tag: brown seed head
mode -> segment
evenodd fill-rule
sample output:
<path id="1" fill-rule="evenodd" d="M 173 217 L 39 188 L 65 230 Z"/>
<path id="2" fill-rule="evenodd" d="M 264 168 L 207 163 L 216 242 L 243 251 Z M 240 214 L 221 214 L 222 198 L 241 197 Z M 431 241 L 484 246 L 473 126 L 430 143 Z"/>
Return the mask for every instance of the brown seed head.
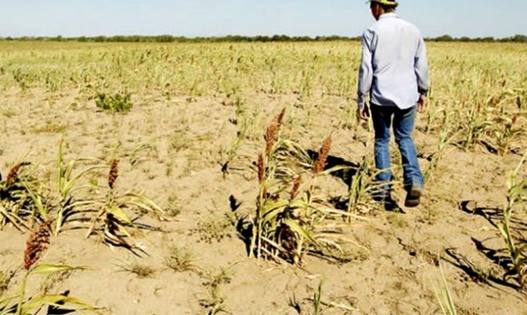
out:
<path id="1" fill-rule="evenodd" d="M 274 119 L 268 127 L 267 126 L 266 132 L 264 136 L 264 138 L 266 142 L 266 154 L 269 155 L 276 141 L 278 130 L 278 125 L 277 125 L 275 120 Z"/>
<path id="2" fill-rule="evenodd" d="M 324 140 L 323 144 L 318 153 L 318 155 L 317 159 L 314 164 L 313 170 L 315 174 L 322 172 L 325 168 L 330 149 L 331 149 L 332 139 L 331 135 Z"/>
<path id="3" fill-rule="evenodd" d="M 293 199 L 295 199 L 298 195 L 301 183 L 302 183 L 302 177 L 299 175 L 294 179 L 292 189 L 290 194 L 290 198 Z"/>
<path id="4" fill-rule="evenodd" d="M 26 243 L 26 247 L 24 253 L 24 269 L 28 270 L 39 260 L 43 252 L 49 247 L 51 234 L 51 222 L 44 222 L 37 227 L 31 234 Z"/>
<path id="5" fill-rule="evenodd" d="M 21 168 L 31 164 L 28 162 L 23 162 L 17 164 L 11 168 L 6 179 L 6 182 L 7 186 L 8 186 L 14 183 L 17 179 Z"/>
<path id="6" fill-rule="evenodd" d="M 283 120 L 283 119 L 285 115 L 285 110 L 287 109 L 283 108 L 281 112 L 280 112 L 276 118 L 278 125 L 279 129 L 281 127 Z"/>
<path id="7" fill-rule="evenodd" d="M 108 177 L 108 184 L 111 190 L 112 188 L 113 190 L 116 181 L 118 177 L 118 168 L 119 160 L 115 159 L 113 160 L 112 161 L 110 171 Z"/>
<path id="8" fill-rule="evenodd" d="M 265 175 L 265 170 L 263 154 L 259 154 L 258 159 L 257 168 L 258 166 L 258 178 L 259 184 L 263 184 L 264 183 Z"/>
<path id="9" fill-rule="evenodd" d="M 269 126 L 267 127 L 266 132 L 264 136 L 264 138 L 266 142 L 266 153 L 268 156 L 271 152 L 274 145 L 277 140 L 279 131 L 281 127 L 285 113 L 285 107 L 271 122 Z"/>

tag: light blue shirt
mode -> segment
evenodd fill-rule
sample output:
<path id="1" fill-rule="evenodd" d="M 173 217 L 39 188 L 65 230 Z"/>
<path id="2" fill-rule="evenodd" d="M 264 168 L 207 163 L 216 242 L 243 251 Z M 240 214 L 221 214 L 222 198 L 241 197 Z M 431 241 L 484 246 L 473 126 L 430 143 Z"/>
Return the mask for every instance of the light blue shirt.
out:
<path id="1" fill-rule="evenodd" d="M 358 107 L 364 106 L 368 95 L 372 104 L 383 106 L 396 106 L 401 109 L 407 109 L 416 105 L 420 94 L 426 94 L 429 87 L 428 66 L 425 43 L 418 29 L 412 24 L 400 18 L 394 13 L 387 13 L 380 16 L 379 20 L 363 33 L 362 40 L 362 59 L 359 72 L 358 95 Z"/>

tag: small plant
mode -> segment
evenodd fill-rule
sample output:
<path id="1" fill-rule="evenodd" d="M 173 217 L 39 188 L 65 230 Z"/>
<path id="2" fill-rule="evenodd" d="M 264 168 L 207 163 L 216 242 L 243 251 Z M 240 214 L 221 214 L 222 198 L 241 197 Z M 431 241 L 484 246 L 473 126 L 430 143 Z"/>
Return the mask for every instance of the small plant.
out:
<path id="1" fill-rule="evenodd" d="M 507 202 L 503 210 L 503 218 L 501 223 L 498 227 L 507 246 L 507 248 L 511 261 L 511 272 L 507 276 L 515 278 L 521 287 L 525 289 L 527 286 L 527 244 L 519 242 L 515 239 L 513 230 L 511 224 L 513 220 L 514 211 L 516 211 L 527 204 L 527 178 L 519 178 L 520 172 L 527 159 L 527 152 L 514 171 L 509 173 L 507 185 L 508 189 Z"/>
<path id="2" fill-rule="evenodd" d="M 231 238 L 231 233 L 232 223 L 228 219 L 228 217 L 211 216 L 207 218 L 198 222 L 196 228 L 190 231 L 197 233 L 199 236 L 201 241 L 211 244 L 213 241 L 220 242 L 225 238 Z"/>
<path id="3" fill-rule="evenodd" d="M 506 117 L 500 117 L 500 119 L 497 119 L 495 123 L 492 131 L 492 135 L 495 143 L 495 149 L 499 155 L 503 156 L 507 154 L 511 151 L 511 142 L 517 137 L 525 133 L 524 128 L 519 125 L 518 121 L 519 117 L 514 115 L 512 118 Z"/>
<path id="4" fill-rule="evenodd" d="M 473 149 L 477 144 L 481 144 L 485 139 L 487 134 L 494 125 L 492 118 L 486 110 L 482 110 L 482 104 L 476 104 L 476 106 L 470 108 L 468 112 L 468 117 L 465 117 L 465 119 L 459 122 L 459 127 L 461 131 L 461 135 L 462 139 L 461 143 L 463 148 L 467 150 Z"/>
<path id="5" fill-rule="evenodd" d="M 74 216 L 91 211 L 90 206 L 93 205 L 93 198 L 83 198 L 77 197 L 77 193 L 92 187 L 81 182 L 84 178 L 92 175 L 102 167 L 97 165 L 93 166 L 88 166 L 81 170 L 77 171 L 78 162 L 94 161 L 89 159 L 66 161 L 64 157 L 64 143 L 62 140 L 59 145 L 59 149 L 57 161 L 57 184 L 58 200 L 55 213 L 55 234 L 58 235 L 67 220 L 73 220 Z M 38 200 L 35 201 L 38 205 Z"/>
<path id="6" fill-rule="evenodd" d="M 41 204 L 31 197 L 38 195 L 37 191 L 41 185 L 35 176 L 33 170 L 29 167 L 31 163 L 23 162 L 15 165 L 11 168 L 6 178 L 0 181 L 0 228 L 9 223 L 19 230 L 29 230 L 34 221 L 45 220 L 47 216 L 47 212 L 42 209 Z"/>
<path id="7" fill-rule="evenodd" d="M 442 311 L 444 315 L 457 315 L 455 304 L 451 293 L 443 270 L 440 265 L 440 273 L 441 277 L 440 280 L 439 285 L 435 286 L 434 287 L 435 294 Z"/>
<path id="8" fill-rule="evenodd" d="M 445 152 L 448 146 L 453 143 L 454 139 L 459 135 L 460 131 L 454 132 L 450 129 L 449 118 L 445 112 L 443 123 L 443 128 L 439 132 L 439 136 L 437 148 L 437 151 L 433 153 L 430 159 L 430 164 L 425 172 L 424 177 L 426 182 L 432 180 L 434 174 L 440 162 L 443 158 Z"/>
<path id="9" fill-rule="evenodd" d="M 116 186 L 116 182 L 118 178 L 118 160 L 112 160 L 108 176 L 106 193 L 104 197 L 100 197 L 90 201 L 92 207 L 99 209 L 92 219 L 86 237 L 88 237 L 97 230 L 103 233 L 105 242 L 110 245 L 121 246 L 130 250 L 143 250 L 135 245 L 128 242 L 127 240 L 131 235 L 128 229 L 130 228 L 139 229 L 140 227 L 130 216 L 130 211 L 140 215 L 151 214 L 155 216 L 159 219 L 163 218 L 164 212 L 159 206 L 150 199 L 142 194 L 129 191 L 121 194 L 117 192 Z"/>
<path id="10" fill-rule="evenodd" d="M 201 307 L 205 309 L 208 315 L 213 315 L 223 313 L 227 313 L 225 306 L 225 298 L 221 292 L 221 289 L 224 284 L 228 284 L 231 280 L 231 276 L 226 270 L 222 269 L 219 273 L 208 272 L 204 274 L 206 280 L 203 284 L 207 289 L 207 293 L 205 297 L 201 298 L 199 301 Z"/>
<path id="11" fill-rule="evenodd" d="M 235 124 L 239 127 L 236 138 L 230 146 L 225 153 L 225 162 L 222 163 L 222 173 L 225 178 L 229 173 L 232 165 L 239 151 L 243 144 L 247 139 L 251 128 L 254 122 L 254 118 L 248 110 L 246 103 L 239 95 L 236 95 L 233 102 L 236 107 L 235 114 L 236 118 L 230 121 Z"/>
<path id="12" fill-rule="evenodd" d="M 156 270 L 150 266 L 137 263 L 133 263 L 126 266 L 122 266 L 122 270 L 125 271 L 129 272 L 141 279 L 150 278 L 155 274 Z"/>
<path id="13" fill-rule="evenodd" d="M 313 315 L 320 315 L 322 312 L 321 308 L 322 290 L 322 281 L 321 281 L 318 286 L 318 288 L 313 295 Z"/>
<path id="14" fill-rule="evenodd" d="M 125 113 L 129 112 L 132 108 L 133 104 L 131 100 L 131 94 L 128 93 L 123 95 L 123 94 L 118 93 L 112 96 L 104 93 L 98 93 L 95 98 L 96 106 L 104 111 L 108 111 L 114 113 Z"/>
<path id="15" fill-rule="evenodd" d="M 185 249 L 180 248 L 176 247 L 171 247 L 169 250 L 169 255 L 165 259 L 165 265 L 171 269 L 176 272 L 199 271 L 199 269 L 194 263 L 194 258 L 191 252 Z"/>
<path id="16" fill-rule="evenodd" d="M 345 304 L 339 303 L 334 302 L 323 299 L 323 281 L 320 281 L 318 285 L 314 291 L 312 297 L 305 300 L 310 301 L 310 306 L 313 311 L 309 314 L 316 315 L 320 315 L 325 314 L 325 310 L 326 311 L 334 308 L 342 310 L 342 314 L 349 314 L 358 312 L 358 310 Z M 299 314 L 303 314 L 299 303 L 292 299 L 289 304 L 296 309 Z"/>
<path id="17" fill-rule="evenodd" d="M 375 183 L 375 174 L 371 170 L 369 162 L 365 157 L 362 161 L 357 170 L 349 186 L 348 195 L 347 213 L 351 216 L 357 213 L 365 213 L 371 210 L 372 208 L 370 204 L 371 197 L 378 193 L 380 189 L 382 189 L 385 183 Z"/>
<path id="18" fill-rule="evenodd" d="M 181 212 L 181 204 L 176 194 L 171 194 L 168 198 L 168 204 L 165 210 L 168 217 L 173 218 L 177 217 Z"/>

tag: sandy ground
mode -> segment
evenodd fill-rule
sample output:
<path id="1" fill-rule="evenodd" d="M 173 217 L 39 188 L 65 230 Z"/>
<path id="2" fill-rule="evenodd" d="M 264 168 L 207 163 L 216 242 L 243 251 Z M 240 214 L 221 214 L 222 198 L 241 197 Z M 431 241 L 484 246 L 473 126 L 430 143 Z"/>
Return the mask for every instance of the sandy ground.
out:
<path id="1" fill-rule="evenodd" d="M 149 255 L 138 257 L 122 249 L 109 248 L 95 237 L 84 239 L 84 230 L 66 230 L 53 241 L 42 262 L 65 263 L 89 268 L 54 279 L 35 278 L 30 284 L 30 291 L 37 292 L 47 282 L 51 292 L 69 292 L 109 314 L 207 314 L 207 300 L 223 301 L 223 309 L 230 314 L 310 314 L 313 310 L 312 297 L 322 281 L 323 314 L 441 314 L 434 288 L 439 284 L 441 263 L 460 314 L 527 314 L 526 297 L 508 285 L 478 283 L 463 268 L 463 257 L 482 270 L 504 271 L 475 246 L 480 242 L 493 249 L 505 248 L 496 228 L 476 208 L 501 207 L 505 201 L 505 173 L 516 165 L 521 157 L 514 155 L 500 157 L 478 149 L 474 152 L 465 152 L 455 147 L 449 147 L 426 191 L 422 205 L 403 214 L 386 212 L 382 208 L 372 210 L 347 226 L 344 232 L 353 242 L 349 247 L 357 256 L 351 263 L 335 264 L 309 256 L 301 268 L 247 258 L 245 247 L 228 218 L 233 216 L 228 197 L 233 196 L 241 203 L 239 213 L 253 212 L 257 190 L 256 177 L 252 163 L 263 144 L 262 134 L 265 126 L 282 107 L 287 107 L 284 135 L 296 139 L 308 149 L 316 150 L 324 137 L 334 131 L 331 155 L 356 163 L 372 151 L 359 140 L 371 143 L 371 134 L 362 127 L 355 131 L 344 128 L 347 102 L 337 97 L 323 97 L 308 111 L 297 103 L 295 95 L 276 96 L 257 94 L 250 96 L 250 107 L 254 112 L 250 141 L 244 142 L 231 166 L 231 173 L 225 177 L 220 170 L 226 151 L 236 138 L 235 111 L 222 97 L 189 99 L 183 97 L 170 99 L 154 96 L 134 97 L 134 108 L 128 115 L 113 115 L 97 111 L 94 102 L 77 100 L 75 90 L 51 99 L 39 90 L 23 92 L 11 91 L 0 98 L 0 154 L 3 173 L 17 161 L 29 160 L 52 172 L 60 138 L 66 139 L 68 158 L 95 157 L 109 161 L 114 155 L 121 158 L 119 189 L 141 189 L 162 206 L 180 212 L 167 222 L 150 221 L 163 232 L 147 231 L 136 238 Z M 0 265 L 3 272 L 14 270 L 21 265 L 27 235 L 7 226 L 0 233 Z M 176 272 L 165 266 L 164 260 L 173 245 L 192 252 L 196 271 Z M 323 184 L 328 197 L 346 197 L 347 186 L 343 181 L 333 178 Z M 433 153 L 436 143 L 418 129 L 416 136 L 419 149 L 424 155 Z M 136 265 L 153 267 L 152 273 L 143 278 L 127 270 Z M 22 277 L 18 273 L 10 283 L 9 292 L 15 291 Z M 211 277 L 223 274 L 215 291 L 211 289 Z M 420 116 L 418 125 L 423 125 L 425 119 Z M 401 201 L 404 196 L 399 188 L 398 196 Z M 422 159 L 423 168 L 427 167 L 427 161 Z"/>

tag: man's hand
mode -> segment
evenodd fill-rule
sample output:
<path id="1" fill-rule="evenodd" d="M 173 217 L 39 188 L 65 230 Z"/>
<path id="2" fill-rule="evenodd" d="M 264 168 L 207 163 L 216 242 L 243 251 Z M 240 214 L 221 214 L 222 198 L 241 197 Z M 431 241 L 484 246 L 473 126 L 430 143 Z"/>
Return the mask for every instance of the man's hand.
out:
<path id="1" fill-rule="evenodd" d="M 424 113 L 426 110 L 427 100 L 425 95 L 421 94 L 417 104 L 417 111 L 420 113 Z"/>
<path id="2" fill-rule="evenodd" d="M 363 105 L 363 106 L 358 108 L 357 112 L 357 116 L 359 120 L 368 120 L 370 116 L 369 109 L 367 105 Z"/>

